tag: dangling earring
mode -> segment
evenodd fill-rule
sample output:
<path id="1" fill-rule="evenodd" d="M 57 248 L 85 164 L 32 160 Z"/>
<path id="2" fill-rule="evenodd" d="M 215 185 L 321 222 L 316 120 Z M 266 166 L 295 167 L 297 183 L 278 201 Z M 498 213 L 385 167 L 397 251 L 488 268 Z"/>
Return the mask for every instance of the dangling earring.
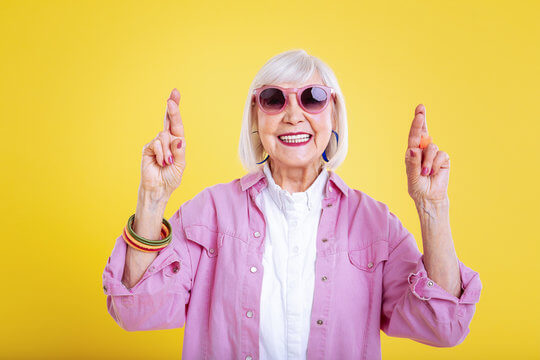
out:
<path id="1" fill-rule="evenodd" d="M 327 162 L 329 162 L 329 161 L 326 155 L 326 150 L 325 150 L 322 155 L 323 159 Z M 334 132 L 336 139 L 336 146 L 338 143 L 338 136 L 337 131 L 336 133 L 333 129 L 332 132 L 333 134 Z"/>
<path id="2" fill-rule="evenodd" d="M 269 155 L 267 155 L 265 159 L 262 161 L 256 164 L 261 164 L 265 162 L 269 157 Z"/>
<path id="3" fill-rule="evenodd" d="M 265 162 L 269 157 L 269 155 L 267 155 L 265 159 L 262 161 L 255 164 L 261 164 Z M 251 132 L 253 133 L 251 134 L 258 133 L 258 130 L 256 130 Z M 263 153 L 264 155 L 265 150 Z"/>

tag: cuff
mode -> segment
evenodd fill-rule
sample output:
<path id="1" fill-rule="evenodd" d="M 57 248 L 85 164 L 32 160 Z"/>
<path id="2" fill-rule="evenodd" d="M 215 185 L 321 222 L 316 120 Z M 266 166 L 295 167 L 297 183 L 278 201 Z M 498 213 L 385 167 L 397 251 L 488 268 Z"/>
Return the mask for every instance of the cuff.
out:
<path id="1" fill-rule="evenodd" d="M 177 255 L 172 251 L 172 247 L 168 246 L 159 252 L 158 255 L 148 267 L 137 284 L 136 284 L 130 289 L 127 288 L 122 281 L 125 261 L 125 248 L 118 253 L 122 255 L 115 257 L 113 252 L 113 259 L 109 258 L 107 265 L 103 274 L 103 290 L 106 295 L 118 296 L 127 295 L 135 295 L 141 291 L 136 291 L 144 281 L 151 276 L 158 273 L 163 270 L 167 276 L 171 276 L 177 273 L 180 268 L 180 260 Z M 121 247 L 125 247 L 125 244 L 121 244 Z"/>
<path id="2" fill-rule="evenodd" d="M 424 265 L 422 255 L 419 260 L 415 271 L 409 274 L 408 278 L 409 288 L 414 295 L 421 300 L 427 301 L 433 298 L 449 300 L 457 304 L 473 304 L 479 301 L 481 290 L 481 284 L 479 274 L 466 266 L 462 262 L 458 260 L 461 279 L 462 294 L 459 298 L 448 292 L 427 276 L 427 272 Z"/>

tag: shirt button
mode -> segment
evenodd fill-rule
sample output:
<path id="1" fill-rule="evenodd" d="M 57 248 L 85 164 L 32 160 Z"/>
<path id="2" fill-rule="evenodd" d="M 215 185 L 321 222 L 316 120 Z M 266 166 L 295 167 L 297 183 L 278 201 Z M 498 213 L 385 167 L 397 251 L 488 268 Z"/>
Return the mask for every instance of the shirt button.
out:
<path id="1" fill-rule="evenodd" d="M 253 317 L 253 313 L 251 310 L 247 312 L 246 315 L 248 318 L 252 318 Z"/>
<path id="2" fill-rule="evenodd" d="M 434 283 L 432 282 L 434 281 L 429 280 L 431 281 L 428 281 L 427 285 L 430 287 L 432 287 Z"/>
<path id="3" fill-rule="evenodd" d="M 154 270 L 154 266 L 150 266 L 148 269 L 148 272 L 153 272 Z"/>
<path id="4" fill-rule="evenodd" d="M 327 279 L 326 275 L 325 277 L 324 275 L 322 278 L 322 281 L 326 281 Z"/>
<path id="5" fill-rule="evenodd" d="M 179 271 L 179 266 L 174 266 L 172 270 L 175 274 L 176 273 Z"/>
<path id="6" fill-rule="evenodd" d="M 252 360 L 252 356 L 249 355 L 245 357 L 245 360 Z"/>
<path id="7" fill-rule="evenodd" d="M 296 253 L 300 252 L 299 251 L 299 247 L 297 246 L 296 246 L 293 248 L 293 252 Z"/>
<path id="8" fill-rule="evenodd" d="M 330 207 L 334 206 L 333 205 L 332 203 L 329 203 L 325 206 Z"/>
<path id="9" fill-rule="evenodd" d="M 317 324 L 320 325 L 324 324 L 323 323 L 323 321 L 319 319 L 318 321 L 317 319 Z"/>
<path id="10" fill-rule="evenodd" d="M 367 268 L 372 268 L 373 267 L 373 263 L 371 262 L 369 262 L 367 266 L 369 267 Z"/>
<path id="11" fill-rule="evenodd" d="M 327 240 L 329 239 L 324 238 L 320 241 L 325 242 L 329 241 Z"/>
<path id="12" fill-rule="evenodd" d="M 254 273 L 258 270 L 257 269 L 255 266 L 252 266 L 250 269 L 251 272 Z"/>
<path id="13" fill-rule="evenodd" d="M 258 232 L 256 232 L 253 234 L 256 238 L 260 237 L 261 233 L 260 235 L 260 232 L 256 231 Z"/>
<path id="14" fill-rule="evenodd" d="M 214 248 L 210 248 L 209 251 L 212 255 L 213 254 L 215 253 L 215 249 Z"/>

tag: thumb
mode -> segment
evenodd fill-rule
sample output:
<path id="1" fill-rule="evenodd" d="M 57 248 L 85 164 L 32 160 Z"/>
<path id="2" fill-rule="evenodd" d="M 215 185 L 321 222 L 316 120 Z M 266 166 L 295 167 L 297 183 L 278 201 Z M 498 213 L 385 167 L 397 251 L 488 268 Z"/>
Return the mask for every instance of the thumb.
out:
<path id="1" fill-rule="evenodd" d="M 421 171 L 421 167 L 422 149 L 418 148 L 407 148 L 405 159 L 407 176 L 412 179 L 416 178 L 416 177 L 420 176 Z"/>

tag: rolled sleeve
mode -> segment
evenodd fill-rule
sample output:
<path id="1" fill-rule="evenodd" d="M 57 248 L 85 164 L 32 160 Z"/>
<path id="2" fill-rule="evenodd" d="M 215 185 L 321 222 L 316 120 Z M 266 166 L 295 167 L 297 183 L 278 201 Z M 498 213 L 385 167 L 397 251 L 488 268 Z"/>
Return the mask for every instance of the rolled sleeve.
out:
<path id="1" fill-rule="evenodd" d="M 172 229 L 172 239 L 170 244 L 158 253 L 158 255 L 148 267 L 142 277 L 136 285 L 129 289 L 122 283 L 126 255 L 127 245 L 121 236 L 118 237 L 111 255 L 103 272 L 103 290 L 107 297 L 107 308 L 109 313 L 118 324 L 124 329 L 130 331 L 153 330 L 178 328 L 184 326 L 187 308 L 189 301 L 192 284 L 191 263 L 186 240 L 181 224 L 181 208 L 169 219 Z"/>
<path id="2" fill-rule="evenodd" d="M 391 248 L 388 260 L 384 267 L 383 282 L 383 299 L 381 321 L 381 329 L 389 336 L 409 338 L 418 342 L 439 347 L 448 347 L 457 345 L 465 339 L 469 332 L 469 325 L 475 312 L 476 304 L 479 300 L 482 286 L 478 273 L 470 269 L 458 260 L 462 287 L 463 291 L 459 298 L 448 292 L 427 276 L 423 261 L 423 256 L 420 252 L 413 236 L 401 223 L 394 214 L 389 213 L 389 243 Z"/>
<path id="3" fill-rule="evenodd" d="M 415 270 L 409 274 L 407 280 L 409 284 L 410 291 L 419 299 L 425 301 L 435 299 L 448 300 L 458 305 L 463 304 L 474 304 L 479 301 L 481 290 L 481 284 L 478 273 L 469 268 L 458 259 L 461 282 L 461 288 L 462 292 L 459 298 L 450 293 L 440 286 L 434 281 L 428 277 L 423 261 L 423 255 L 422 255 Z M 465 308 L 462 307 L 461 312 Z M 458 312 L 458 315 L 463 315 Z"/>

